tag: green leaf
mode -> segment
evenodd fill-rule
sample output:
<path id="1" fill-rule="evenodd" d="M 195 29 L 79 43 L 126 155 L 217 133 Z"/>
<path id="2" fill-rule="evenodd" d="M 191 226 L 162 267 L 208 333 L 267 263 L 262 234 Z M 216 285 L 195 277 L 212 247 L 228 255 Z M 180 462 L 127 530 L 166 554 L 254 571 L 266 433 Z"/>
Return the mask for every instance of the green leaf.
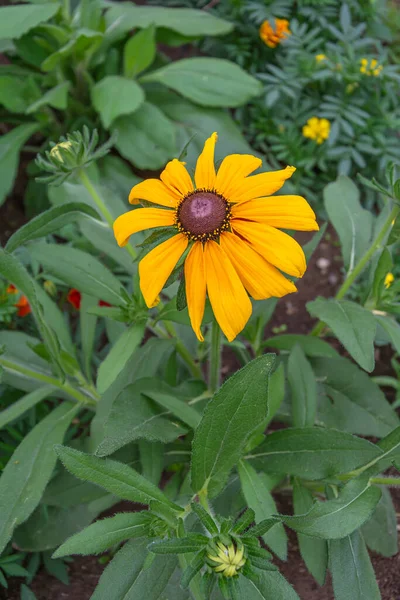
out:
<path id="1" fill-rule="evenodd" d="M 44 93 L 41 97 L 29 106 L 26 111 L 27 114 L 30 114 L 38 110 L 44 106 L 50 105 L 54 108 L 61 110 L 65 110 L 67 108 L 68 100 L 68 94 L 71 84 L 68 80 L 62 83 Z"/>
<path id="2" fill-rule="evenodd" d="M 158 542 L 153 542 L 149 548 L 154 554 L 184 554 L 198 551 L 204 548 L 210 540 L 210 538 L 201 534 L 189 533 L 185 538 L 174 538 Z"/>
<path id="3" fill-rule="evenodd" d="M 384 281 L 386 276 L 392 269 L 393 264 L 393 260 L 391 254 L 387 248 L 384 248 L 382 251 L 375 269 L 373 280 L 372 291 L 372 295 L 375 302 L 375 306 L 379 304 L 382 294 L 385 290 L 384 285 Z"/>
<path id="4" fill-rule="evenodd" d="M 42 307 L 37 297 L 33 280 L 20 262 L 12 255 L 0 249 L 0 274 L 7 280 L 12 282 L 20 292 L 26 296 L 28 300 L 37 325 L 43 340 L 45 343 L 56 368 L 61 375 L 63 370 L 60 365 L 59 348 L 59 342 L 53 331 L 49 326 L 45 318 Z"/>
<path id="5" fill-rule="evenodd" d="M 24 113 L 29 105 L 36 97 L 35 90 L 36 92 L 35 84 L 33 84 L 31 78 L 28 79 L 11 75 L 0 75 L 0 104 L 4 106 L 9 112 L 16 113 Z"/>
<path id="6" fill-rule="evenodd" d="M 223 385 L 206 407 L 204 414 L 194 436 L 191 472 L 193 490 L 197 492 L 206 488 L 210 497 L 216 496 L 225 484 L 231 470 L 240 458 L 243 448 L 253 431 L 268 414 L 268 380 L 274 361 L 274 356 L 266 354 L 254 360 L 230 377 Z"/>
<path id="7" fill-rule="evenodd" d="M 95 500 L 66 508 L 51 506 L 39 505 L 36 510 L 32 513 L 28 520 L 18 527 L 15 532 L 13 538 L 20 549 L 30 552 L 47 552 L 54 549 L 59 546 L 68 538 L 86 527 L 102 512 L 108 509 L 119 501 L 117 498 L 103 492 L 103 495 Z"/>
<path id="8" fill-rule="evenodd" d="M 99 114 L 104 127 L 108 129 L 115 119 L 123 115 L 134 113 L 144 101 L 144 94 L 142 88 L 135 82 L 120 76 L 109 76 L 102 79 L 94 85 L 91 91 L 91 96 L 93 105 Z"/>
<path id="9" fill-rule="evenodd" d="M 142 598 L 148 600 L 158 600 L 163 592 L 177 565 L 176 556 L 156 556 L 150 565 L 148 560 L 149 554 L 147 547 L 149 540 L 145 538 L 129 541 L 115 556 L 109 565 L 105 569 L 90 600 L 137 600 Z"/>
<path id="10" fill-rule="evenodd" d="M 364 539 L 369 548 L 378 553 L 386 557 L 394 556 L 398 551 L 397 517 L 389 489 L 382 485 L 382 496 L 372 516 L 363 526 L 361 531 Z"/>
<path id="11" fill-rule="evenodd" d="M 292 422 L 295 427 L 305 427 L 312 426 L 315 420 L 317 405 L 317 386 L 314 374 L 310 365 L 303 351 L 299 345 L 295 345 L 290 353 L 288 363 L 288 379 L 291 390 L 292 410 Z"/>
<path id="12" fill-rule="evenodd" d="M 72 419 L 77 413 L 80 407 L 67 402 L 64 402 L 33 428 L 20 444 L 7 464 L 0 479 L 0 553 L 9 540 L 15 527 L 26 520 L 33 511 L 39 502 L 45 487 L 51 476 L 57 458 L 53 450 L 54 444 L 62 442 L 65 433 Z"/>
<path id="13" fill-rule="evenodd" d="M 340 356 L 331 345 L 322 339 L 305 335 L 293 334 L 288 334 L 282 335 L 275 336 L 266 340 L 263 345 L 266 347 L 286 351 L 291 351 L 296 344 L 300 346 L 307 357 L 317 357 L 321 356 L 334 358 L 338 358 Z"/>
<path id="14" fill-rule="evenodd" d="M 197 10 L 185 8 L 170 8 L 158 6 L 135 6 L 128 2 L 113 5 L 106 13 L 106 21 L 107 27 L 117 27 L 122 34 L 136 28 L 147 28 L 153 24 L 157 27 L 166 28 L 186 36 L 204 36 L 223 35 L 229 33 L 233 28 L 233 24 L 227 21 L 217 17 L 203 10 Z"/>
<path id="15" fill-rule="evenodd" d="M 104 552 L 111 547 L 133 537 L 141 537 L 146 534 L 149 524 L 149 512 L 139 512 L 137 513 L 119 513 L 112 517 L 97 521 L 82 531 L 74 535 L 61 545 L 53 554 L 53 558 L 57 558 L 74 554 L 84 555 L 97 554 Z"/>
<path id="16" fill-rule="evenodd" d="M 53 274 L 71 287 L 94 297 L 114 305 L 125 304 L 125 297 L 120 293 L 121 285 L 119 281 L 97 258 L 83 251 L 64 245 L 40 243 L 31 244 L 29 250 L 31 255 L 49 272 Z"/>
<path id="17" fill-rule="evenodd" d="M 369 247 L 372 234 L 373 217 L 371 212 L 362 208 L 359 199 L 359 191 L 356 185 L 347 177 L 342 175 L 333 183 L 328 184 L 324 190 L 324 200 L 329 219 L 333 225 L 339 236 L 341 244 L 344 263 L 351 273 L 357 262 Z"/>
<path id="18" fill-rule="evenodd" d="M 144 439 L 166 443 L 173 441 L 188 431 L 180 423 L 176 422 L 176 417 L 194 429 L 200 420 L 199 414 L 183 400 L 185 396 L 180 391 L 154 379 L 143 378 L 136 380 L 134 384 L 128 386 L 115 398 L 104 429 L 104 439 L 96 450 L 97 456 L 105 456 L 114 452 L 120 447 L 138 439 Z"/>
<path id="19" fill-rule="evenodd" d="M 59 4 L 40 4 L 38 5 L 27 5 L 4 7 L 0 8 L 0 40 L 18 38 L 41 23 L 47 21 L 59 11 Z"/>
<path id="20" fill-rule="evenodd" d="M 39 283 L 35 281 L 33 281 L 37 298 L 43 310 L 43 314 L 45 315 L 47 324 L 49 325 L 56 335 L 60 344 L 61 348 L 71 356 L 76 356 L 76 347 L 71 338 L 71 331 L 63 313 L 58 306 Z"/>
<path id="21" fill-rule="evenodd" d="M 37 600 L 36 596 L 35 595 L 26 585 L 22 584 L 21 587 L 21 600 Z"/>
<path id="22" fill-rule="evenodd" d="M 134 324 L 124 331 L 101 364 L 99 365 L 97 380 L 97 388 L 100 394 L 104 393 L 118 376 L 126 364 L 133 353 L 140 344 L 143 338 L 145 327 L 145 322 L 141 321 Z"/>
<path id="23" fill-rule="evenodd" d="M 154 105 L 145 101 L 134 114 L 118 118 L 113 125 L 112 132 L 118 134 L 115 144 L 122 156 L 141 169 L 157 169 L 163 167 L 167 161 L 171 159 L 177 151 L 175 139 L 175 129 L 170 120 Z"/>
<path id="24" fill-rule="evenodd" d="M 285 369 L 283 363 L 281 363 L 270 377 L 269 384 L 269 390 L 268 413 L 267 422 L 262 423 L 264 427 L 261 431 L 261 426 L 259 433 L 264 434 L 266 427 L 272 420 L 279 409 L 284 399 L 285 393 Z"/>
<path id="25" fill-rule="evenodd" d="M 103 35 L 100 31 L 96 31 L 86 28 L 81 28 L 73 31 L 73 32 L 68 41 L 56 51 L 45 59 L 41 65 L 41 71 L 50 72 L 57 68 L 62 62 L 73 56 L 75 61 L 84 60 L 88 60 L 89 56 L 95 52 L 99 47 L 103 39 Z"/>
<path id="26" fill-rule="evenodd" d="M 192 510 L 194 511 L 201 522 L 203 526 L 211 535 L 215 535 L 219 533 L 219 530 L 214 520 L 210 514 L 198 503 L 192 502 L 191 505 Z"/>
<path id="27" fill-rule="evenodd" d="M 377 446 L 366 440 L 341 431 L 311 427 L 298 429 L 285 429 L 273 432 L 267 436 L 263 443 L 252 451 L 247 457 L 256 467 L 271 473 L 285 473 L 311 480 L 331 478 L 338 474 L 348 472 L 377 458 L 384 453 Z"/>
<path id="28" fill-rule="evenodd" d="M 294 516 L 280 515 L 280 517 L 285 524 L 296 531 L 314 537 L 326 539 L 340 539 L 352 533 L 367 521 L 375 509 L 381 497 L 381 490 L 377 487 L 370 485 L 366 478 L 352 480 L 343 487 L 337 498 L 323 502 L 317 501 L 307 514 Z"/>
<path id="29" fill-rule="evenodd" d="M 376 331 L 376 322 L 372 313 L 356 303 L 344 300 L 326 299 L 320 297 L 315 300 L 307 303 L 307 310 L 312 316 L 317 317 L 328 325 L 339 340 L 354 359 L 362 368 L 369 372 L 373 370 L 375 365 L 374 352 L 374 342 Z"/>
<path id="30" fill-rule="evenodd" d="M 80 216 L 88 216 L 94 218 L 99 218 L 97 213 L 91 207 L 82 203 L 77 202 L 53 207 L 40 214 L 18 229 L 9 239 L 4 249 L 11 253 L 20 246 L 34 239 L 44 237 L 57 231 L 69 223 L 75 223 Z"/>
<path id="31" fill-rule="evenodd" d="M 359 531 L 354 531 L 351 535 L 339 540 L 331 540 L 329 544 L 330 568 L 334 592 L 336 600 L 376 600 L 380 600 L 381 597 L 371 562 L 362 536 Z"/>
<path id="32" fill-rule="evenodd" d="M 383 437 L 399 426 L 399 419 L 396 413 L 391 407 L 378 385 L 366 374 L 350 361 L 344 358 L 332 359 L 318 358 L 311 360 L 316 377 L 323 382 L 326 397 L 321 393 L 319 399 L 319 420 L 324 423 L 327 427 L 340 429 L 364 435 Z"/>
<path id="33" fill-rule="evenodd" d="M 393 347 L 396 352 L 400 354 L 400 326 L 398 322 L 394 319 L 387 315 L 375 315 L 375 319 L 387 333 L 391 341 Z"/>
<path id="34" fill-rule="evenodd" d="M 127 465 L 110 459 L 102 459 L 73 449 L 68 447 L 58 445 L 55 449 L 58 456 L 66 468 L 77 477 L 85 481 L 89 481 L 103 488 L 109 492 L 122 499 L 129 500 L 143 504 L 149 504 L 150 501 L 155 499 L 177 510 L 182 510 L 177 505 L 167 499 L 165 495 L 155 486 L 134 470 Z"/>
<path id="35" fill-rule="evenodd" d="M 159 484 L 164 465 L 164 444 L 157 442 L 149 442 L 145 440 L 140 440 L 138 444 L 139 448 L 141 465 L 142 465 L 142 475 L 157 486 Z"/>
<path id="36" fill-rule="evenodd" d="M 143 81 L 161 83 L 178 92 L 192 101 L 204 106 L 221 107 L 235 107 L 243 105 L 253 97 L 260 95 L 262 88 L 261 83 L 241 69 L 238 65 L 223 59 L 195 57 L 175 61 L 160 69 L 142 77 Z"/>
<path id="37" fill-rule="evenodd" d="M 8 133 L 1 136 L 0 141 L 0 206 L 2 205 L 6 197 L 12 189 L 17 172 L 19 160 L 19 154 L 22 147 L 25 143 L 39 127 L 37 123 L 27 123 L 16 127 Z M 0 13 L 5 10 L 12 10 L 25 7 L 10 7 L 0 8 Z M 0 21 L 3 25 L 5 21 Z M 1 24 L 0 29 L 1 32 Z"/>
<path id="38" fill-rule="evenodd" d="M 27 394 L 0 412 L 0 430 L 9 423 L 22 415 L 45 398 L 53 394 L 55 389 L 54 387 L 50 386 L 41 387 Z"/>
<path id="39" fill-rule="evenodd" d="M 276 505 L 266 483 L 264 474 L 258 474 L 248 463 L 241 461 L 238 469 L 243 493 L 248 507 L 254 510 L 256 522 L 268 519 L 277 512 Z M 282 523 L 277 523 L 273 528 L 262 536 L 264 541 L 281 560 L 286 560 L 287 556 L 287 537 Z"/>
<path id="40" fill-rule="evenodd" d="M 124 76 L 128 78 L 133 78 L 146 69 L 151 65 L 156 55 L 155 30 L 154 24 L 152 24 L 129 38 L 124 47 L 123 54 L 124 68 Z"/>
<path id="41" fill-rule="evenodd" d="M 308 569 L 320 586 L 324 585 L 328 563 L 328 548 L 326 540 L 319 540 L 300 533 L 298 533 L 298 540 L 300 553 Z M 295 481 L 293 488 L 293 499 L 294 513 L 297 515 L 307 513 L 311 508 L 313 504 L 313 496 L 308 488 L 302 486 L 300 482 Z"/>
<path id="42" fill-rule="evenodd" d="M 298 595 L 292 587 L 280 573 L 275 571 L 257 571 L 257 575 L 252 575 L 249 579 L 242 576 L 239 580 L 240 591 L 243 599 L 250 600 L 300 600 Z"/>

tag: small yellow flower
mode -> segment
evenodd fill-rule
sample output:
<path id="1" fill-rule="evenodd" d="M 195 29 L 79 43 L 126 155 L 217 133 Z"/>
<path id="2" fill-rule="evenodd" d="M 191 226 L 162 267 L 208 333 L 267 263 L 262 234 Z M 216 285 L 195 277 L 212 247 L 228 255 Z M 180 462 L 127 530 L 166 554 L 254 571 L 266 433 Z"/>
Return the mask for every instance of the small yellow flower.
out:
<path id="1" fill-rule="evenodd" d="M 384 281 L 384 285 L 386 289 L 389 289 L 394 281 L 394 276 L 390 271 L 386 276 Z"/>
<path id="2" fill-rule="evenodd" d="M 170 228 L 171 237 L 151 250 L 139 263 L 140 288 L 148 307 L 156 306 L 161 291 L 178 262 L 183 258 L 187 304 L 192 327 L 200 341 L 204 340 L 201 329 L 207 293 L 209 298 L 215 317 L 229 341 L 233 340 L 244 327 L 251 315 L 252 307 L 248 294 L 257 299 L 280 297 L 296 291 L 295 285 L 280 272 L 300 278 L 307 268 L 304 253 L 298 242 L 279 229 L 302 230 L 318 230 L 314 212 L 303 197 L 295 195 L 272 196 L 294 172 L 295 168 L 290 166 L 278 171 L 249 175 L 263 164 L 260 158 L 249 155 L 235 154 L 224 157 L 217 172 L 214 165 L 214 152 L 218 134 L 212 133 L 197 161 L 193 181 L 182 161 L 175 159 L 170 161 L 158 179 L 147 179 L 134 186 L 128 199 L 135 205 L 141 199 L 154 204 L 154 208 L 139 208 L 122 215 L 114 222 L 114 233 L 119 245 L 124 247 L 133 233 L 157 227 Z"/>
<path id="3" fill-rule="evenodd" d="M 270 48 L 274 48 L 284 39 L 291 34 L 289 27 L 289 21 L 285 19 L 281 19 L 277 18 L 275 21 L 275 27 L 272 26 L 269 21 L 265 21 L 261 24 L 259 32 L 260 37 L 265 44 Z"/>
<path id="4" fill-rule="evenodd" d="M 360 61 L 360 72 L 368 76 L 379 76 L 383 69 L 383 66 L 378 64 L 378 61 L 375 59 L 368 60 L 367 58 L 362 58 Z"/>
<path id="5" fill-rule="evenodd" d="M 240 570 L 246 562 L 244 555 L 244 549 L 242 545 L 235 548 L 232 542 L 228 547 L 217 541 L 218 551 L 216 555 L 208 553 L 206 557 L 216 565 L 212 567 L 216 573 L 220 573 L 226 577 L 232 577 L 238 574 Z"/>
<path id="6" fill-rule="evenodd" d="M 319 54 L 315 56 L 317 63 L 319 63 L 327 59 L 326 55 L 324 54 Z"/>
<path id="7" fill-rule="evenodd" d="M 308 120 L 306 125 L 303 126 L 302 132 L 304 137 L 309 138 L 315 140 L 317 144 L 321 144 L 328 139 L 330 131 L 330 123 L 327 119 L 323 118 L 312 117 Z"/>

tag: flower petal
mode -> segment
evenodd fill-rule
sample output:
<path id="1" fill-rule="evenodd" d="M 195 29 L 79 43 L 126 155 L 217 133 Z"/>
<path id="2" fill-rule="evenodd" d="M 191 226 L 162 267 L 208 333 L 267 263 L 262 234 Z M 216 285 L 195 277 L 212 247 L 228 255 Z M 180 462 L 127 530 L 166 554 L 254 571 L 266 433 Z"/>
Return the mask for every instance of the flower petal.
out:
<path id="1" fill-rule="evenodd" d="M 188 244 L 188 240 L 186 236 L 182 234 L 177 234 L 154 248 L 143 258 L 139 264 L 140 286 L 143 296 L 148 307 L 152 307 L 156 305 L 158 296 L 175 266 L 186 249 Z"/>
<path id="2" fill-rule="evenodd" d="M 123 214 L 115 220 L 113 228 L 118 245 L 122 247 L 126 245 L 131 235 L 140 231 L 156 227 L 171 226 L 175 224 L 175 211 L 156 208 L 139 208 Z"/>
<path id="3" fill-rule="evenodd" d="M 215 145 L 218 138 L 217 134 L 215 131 L 206 141 L 202 152 L 198 158 L 195 171 L 195 178 L 196 188 L 213 189 L 215 185 L 216 171 L 215 173 L 214 157 Z"/>
<path id="4" fill-rule="evenodd" d="M 163 182 L 157 179 L 146 179 L 133 187 L 129 196 L 129 202 L 132 204 L 138 204 L 140 200 L 145 200 L 157 204 L 169 207 L 175 207 L 179 201 L 180 197 L 177 193 L 168 188 Z"/>
<path id="5" fill-rule="evenodd" d="M 186 164 L 177 159 L 173 159 L 172 161 L 168 162 L 165 168 L 161 173 L 160 178 L 165 185 L 170 189 L 172 193 L 177 195 L 180 198 L 182 198 L 194 190 L 192 179 L 184 165 Z"/>
<path id="6" fill-rule="evenodd" d="M 206 293 L 206 279 L 204 263 L 204 255 L 202 243 L 196 242 L 191 249 L 185 261 L 184 271 L 185 275 L 186 295 L 189 315 L 192 327 L 197 337 L 201 341 L 205 341 L 200 328 L 204 313 Z"/>
<path id="7" fill-rule="evenodd" d="M 250 317 L 252 310 L 252 305 L 240 279 L 228 257 L 219 244 L 213 241 L 208 241 L 205 245 L 204 254 L 207 288 L 208 294 L 216 320 L 229 341 L 232 341 L 244 327 Z"/>
<path id="8" fill-rule="evenodd" d="M 224 158 L 218 170 L 215 182 L 215 189 L 224 196 L 227 200 L 231 201 L 237 187 L 243 184 L 244 178 L 261 166 L 262 162 L 259 158 L 251 155 L 239 154 L 233 154 Z"/>
<path id="9" fill-rule="evenodd" d="M 314 212 L 304 197 L 293 195 L 282 195 L 256 199 L 237 204 L 232 207 L 232 216 L 242 219 L 264 223 L 273 227 L 295 230 L 310 231 L 319 229 Z"/>
<path id="10" fill-rule="evenodd" d="M 234 266 L 244 286 L 252 297 L 257 300 L 273 297 L 281 297 L 287 294 L 297 291 L 295 285 L 285 277 L 280 271 L 270 264 L 247 243 L 236 235 L 225 231 L 220 238 L 220 244 Z"/>
<path id="11" fill-rule="evenodd" d="M 304 253 L 300 245 L 289 235 L 275 228 L 261 223 L 245 221 L 237 219 L 231 222 L 232 229 L 247 241 L 251 247 L 269 262 L 287 274 L 298 277 L 302 277 L 306 269 L 306 262 Z"/>
<path id="12" fill-rule="evenodd" d="M 257 174 L 246 178 L 240 183 L 229 198 L 230 202 L 241 202 L 270 195 L 272 194 L 281 188 L 286 180 L 291 177 L 295 170 L 295 167 L 289 166 L 282 170 Z"/>

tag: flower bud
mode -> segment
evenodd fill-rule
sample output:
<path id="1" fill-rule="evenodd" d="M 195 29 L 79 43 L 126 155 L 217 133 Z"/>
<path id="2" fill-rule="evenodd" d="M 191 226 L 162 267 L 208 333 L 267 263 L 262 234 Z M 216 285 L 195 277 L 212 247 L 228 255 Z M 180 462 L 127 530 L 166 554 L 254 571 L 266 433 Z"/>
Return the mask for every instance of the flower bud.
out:
<path id="1" fill-rule="evenodd" d="M 210 567 L 211 566 L 215 573 L 219 573 L 225 577 L 232 577 L 237 576 L 246 561 L 244 554 L 244 546 L 239 542 L 234 543 L 233 541 L 228 545 L 223 544 L 221 541 L 219 541 L 207 548 L 207 561 Z"/>

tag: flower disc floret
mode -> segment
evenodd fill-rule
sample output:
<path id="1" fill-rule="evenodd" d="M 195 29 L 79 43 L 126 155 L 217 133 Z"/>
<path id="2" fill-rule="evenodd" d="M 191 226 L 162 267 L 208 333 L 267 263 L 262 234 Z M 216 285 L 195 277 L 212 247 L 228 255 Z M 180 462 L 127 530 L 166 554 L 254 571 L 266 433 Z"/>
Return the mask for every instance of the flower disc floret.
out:
<path id="1" fill-rule="evenodd" d="M 185 197 L 179 205 L 176 212 L 176 224 L 179 232 L 184 233 L 190 240 L 197 241 L 217 240 L 222 232 L 229 229 L 231 213 L 228 201 L 220 195 L 214 190 L 197 190 Z"/>

